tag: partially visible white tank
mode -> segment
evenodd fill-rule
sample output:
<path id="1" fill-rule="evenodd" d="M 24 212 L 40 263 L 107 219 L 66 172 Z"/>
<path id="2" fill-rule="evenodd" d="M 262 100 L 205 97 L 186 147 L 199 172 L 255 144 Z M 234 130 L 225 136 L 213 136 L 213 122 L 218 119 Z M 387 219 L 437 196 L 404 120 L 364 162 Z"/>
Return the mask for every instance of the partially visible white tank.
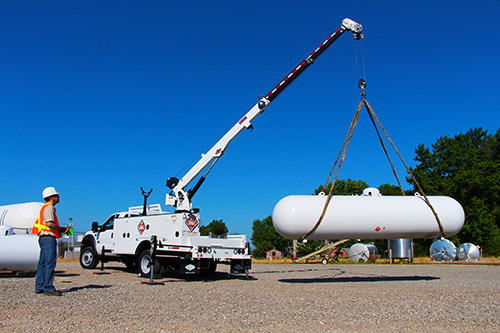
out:
<path id="1" fill-rule="evenodd" d="M 371 262 L 375 262 L 379 255 L 378 249 L 372 244 L 356 243 L 350 247 L 348 253 L 350 261 L 356 263 L 361 261 L 366 262 L 370 261 Z"/>
<path id="2" fill-rule="evenodd" d="M 40 250 L 38 242 L 38 236 L 34 235 L 20 235 L 12 234 L 12 227 L 4 226 L 0 226 L 0 271 L 11 271 L 15 272 L 24 271 L 36 271 Z"/>
<path id="3" fill-rule="evenodd" d="M 453 242 L 449 240 L 445 239 L 440 239 L 435 241 L 431 244 L 430 251 L 430 255 L 433 261 L 453 261 L 455 258 L 457 253 L 457 249 Z"/>
<path id="4" fill-rule="evenodd" d="M 460 261 L 478 261 L 480 257 L 480 252 L 479 248 L 475 245 L 471 243 L 464 243 L 459 246 L 457 250 L 456 258 Z"/>
<path id="5" fill-rule="evenodd" d="M 431 210 L 421 196 L 381 196 L 377 188 L 368 188 L 359 196 L 333 196 L 321 224 L 308 238 L 312 240 L 337 239 L 381 239 L 404 238 L 437 238 L 441 235 L 437 222 Z M 288 239 L 297 239 L 305 235 L 314 227 L 320 216 L 327 199 L 327 195 L 293 195 L 281 199 L 274 208 L 272 216 L 274 227 L 280 235 Z M 449 197 L 441 196 L 427 196 L 438 215 L 448 237 L 457 234 L 464 224 L 465 216 L 463 209 L 457 201 Z"/>
<path id="6" fill-rule="evenodd" d="M 13 227 L 16 234 L 27 233 L 31 233 L 31 230 L 37 218 L 43 203 L 39 202 L 29 202 L 25 203 L 17 204 L 0 206 L 0 226 L 9 226 Z"/>

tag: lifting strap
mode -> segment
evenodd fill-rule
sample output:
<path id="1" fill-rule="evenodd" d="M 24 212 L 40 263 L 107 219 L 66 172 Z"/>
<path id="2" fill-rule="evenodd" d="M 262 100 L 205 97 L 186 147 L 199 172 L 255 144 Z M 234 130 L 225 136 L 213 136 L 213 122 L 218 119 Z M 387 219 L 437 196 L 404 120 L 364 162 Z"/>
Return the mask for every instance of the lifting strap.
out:
<path id="1" fill-rule="evenodd" d="M 321 223 L 325 215 L 330 201 L 333 194 L 333 190 L 341 167 L 342 165 L 348 148 L 355 128 L 357 124 L 360 112 L 363 105 L 363 98 L 359 104 L 356 111 L 348 131 L 338 155 L 330 173 L 324 187 L 325 191 L 336 167 L 340 157 L 341 157 L 336 174 L 328 195 L 325 202 L 322 212 L 318 220 L 312 229 L 308 233 L 301 237 L 298 241 L 301 242 L 314 232 L 315 232 Z"/>
<path id="2" fill-rule="evenodd" d="M 348 148 L 355 128 L 357 124 L 361 108 L 364 104 L 376 131 L 380 142 L 388 159 L 403 196 L 405 194 L 400 182 L 396 171 L 390 158 L 385 145 L 382 139 L 379 131 L 374 120 L 375 119 L 404 165 L 407 171 L 411 176 L 418 188 L 424 199 L 424 201 L 431 210 L 435 218 L 442 236 L 442 237 L 446 238 L 446 234 L 439 217 L 437 213 L 419 184 L 392 141 L 368 102 L 364 90 L 366 86 L 366 82 L 361 79 L 359 84 L 361 91 L 361 99 L 341 148 L 326 182 L 323 188 L 325 191 L 340 158 L 340 162 L 331 187 L 323 208 L 322 212 L 318 220 L 312 229 L 297 241 L 301 242 L 313 233 L 315 232 L 322 222 L 327 210 L 333 194 L 333 190 Z"/>

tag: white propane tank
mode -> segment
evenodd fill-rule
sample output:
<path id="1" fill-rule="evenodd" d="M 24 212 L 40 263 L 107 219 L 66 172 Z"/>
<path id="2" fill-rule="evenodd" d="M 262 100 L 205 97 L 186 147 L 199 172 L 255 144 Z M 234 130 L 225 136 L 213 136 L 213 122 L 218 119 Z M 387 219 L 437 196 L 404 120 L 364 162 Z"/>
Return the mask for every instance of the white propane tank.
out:
<path id="1" fill-rule="evenodd" d="M 430 251 L 430 255 L 433 261 L 447 261 L 449 262 L 455 259 L 457 253 L 457 249 L 453 242 L 447 239 L 439 239 L 435 241 L 431 244 Z"/>
<path id="2" fill-rule="evenodd" d="M 26 203 L 16 204 L 10 205 L 0 206 L 0 225 L 7 225 L 13 227 L 15 233 L 19 234 L 23 233 L 26 234 L 28 229 L 32 228 L 37 218 L 43 203 L 39 202 L 30 202 Z"/>
<path id="3" fill-rule="evenodd" d="M 36 271 L 40 250 L 38 242 L 38 236 L 34 235 L 4 235 L 3 232 L 0 236 L 0 271 L 12 271 L 16 272 L 23 271 Z"/>
<path id="4" fill-rule="evenodd" d="M 457 250 L 456 258 L 460 261 L 478 261 L 480 257 L 480 252 L 479 248 L 475 245 L 471 243 L 464 243 L 459 246 Z"/>
<path id="5" fill-rule="evenodd" d="M 336 239 L 381 239 L 404 238 L 436 238 L 441 236 L 440 229 L 432 212 L 421 196 L 380 196 L 378 189 L 365 189 L 362 196 L 333 196 L 323 219 L 318 228 L 307 238 L 313 240 Z M 272 216 L 274 227 L 279 234 L 288 239 L 297 239 L 305 235 L 314 227 L 320 216 L 327 199 L 327 195 L 293 195 L 281 199 L 274 208 Z M 439 217 L 447 236 L 451 236 L 457 234 L 464 224 L 465 216 L 463 209 L 457 201 L 449 197 L 441 196 L 427 196 Z"/>
<path id="6" fill-rule="evenodd" d="M 356 263 L 360 261 L 366 262 L 370 261 L 371 262 L 375 262 L 378 257 L 378 250 L 373 244 L 357 243 L 350 247 L 348 253 L 350 261 Z"/>

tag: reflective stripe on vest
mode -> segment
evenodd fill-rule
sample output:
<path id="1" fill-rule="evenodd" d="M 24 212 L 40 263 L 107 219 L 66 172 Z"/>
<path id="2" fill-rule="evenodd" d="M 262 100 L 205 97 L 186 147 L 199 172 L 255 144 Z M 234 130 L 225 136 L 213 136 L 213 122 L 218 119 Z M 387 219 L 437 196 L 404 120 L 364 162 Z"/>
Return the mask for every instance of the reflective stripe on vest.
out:
<path id="1" fill-rule="evenodd" d="M 43 205 L 41 209 L 38 217 L 33 227 L 32 232 L 34 234 L 39 235 L 42 230 L 47 230 L 53 232 L 56 238 L 60 238 L 60 231 L 51 229 L 43 223 L 43 214 L 46 207 L 52 203 L 48 202 Z M 54 208 L 54 222 L 59 228 L 59 222 Z"/>

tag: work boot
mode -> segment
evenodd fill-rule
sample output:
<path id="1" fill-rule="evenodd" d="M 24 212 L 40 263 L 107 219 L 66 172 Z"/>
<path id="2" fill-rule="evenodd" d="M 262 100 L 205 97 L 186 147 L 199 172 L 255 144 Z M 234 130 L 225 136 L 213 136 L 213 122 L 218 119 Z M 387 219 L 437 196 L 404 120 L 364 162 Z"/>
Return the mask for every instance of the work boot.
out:
<path id="1" fill-rule="evenodd" d="M 58 290 L 55 290 L 45 293 L 45 295 L 50 296 L 62 296 L 62 292 Z"/>

